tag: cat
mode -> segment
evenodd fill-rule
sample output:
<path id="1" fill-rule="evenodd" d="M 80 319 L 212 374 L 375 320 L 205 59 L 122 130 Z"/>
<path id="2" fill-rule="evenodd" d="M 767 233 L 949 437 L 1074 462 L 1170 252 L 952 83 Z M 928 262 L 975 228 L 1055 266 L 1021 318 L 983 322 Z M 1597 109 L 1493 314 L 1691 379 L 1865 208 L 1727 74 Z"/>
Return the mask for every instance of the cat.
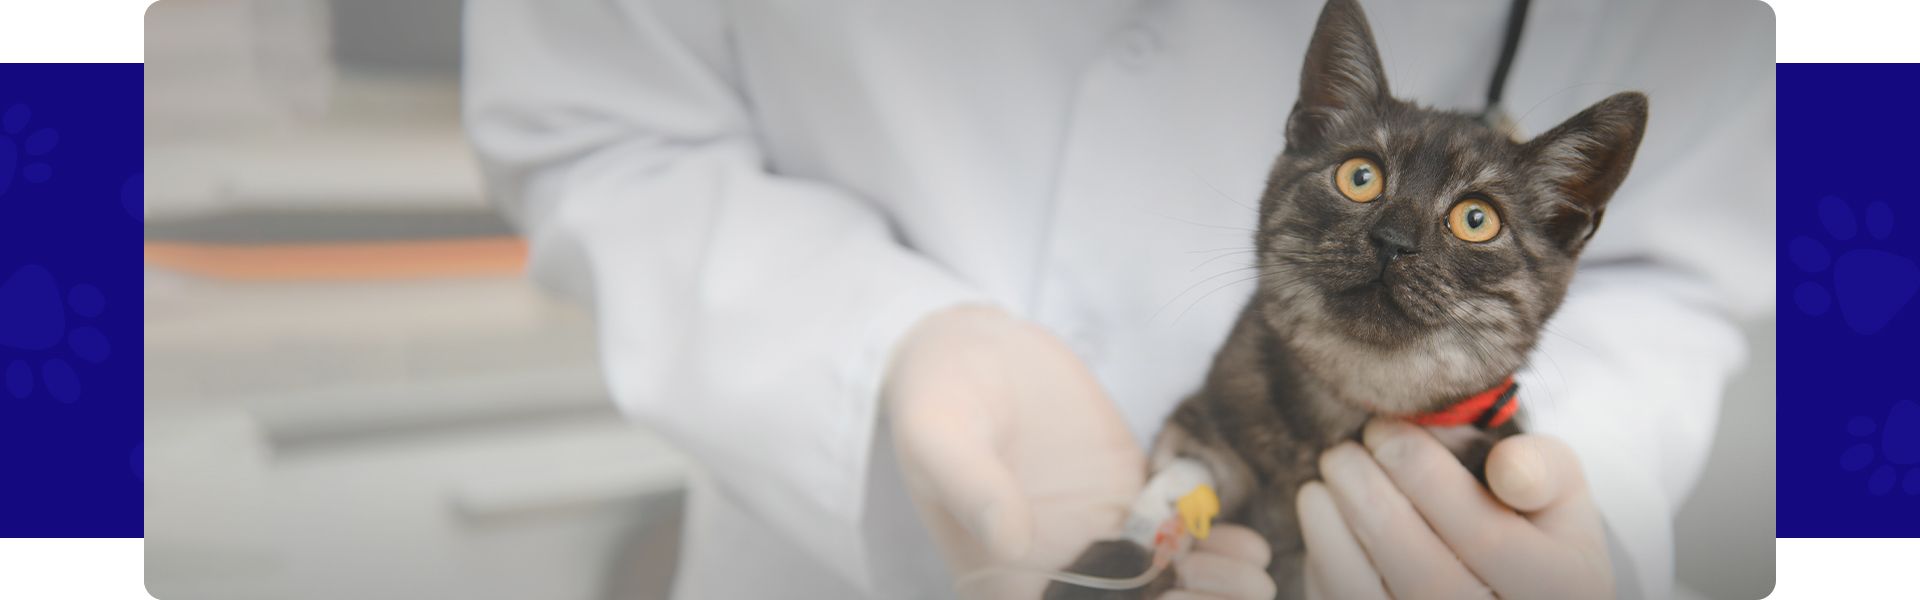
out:
<path id="1" fill-rule="evenodd" d="M 1300 486 L 1318 478 L 1317 456 L 1340 441 L 1355 439 L 1368 418 L 1423 415 L 1504 385 L 1511 397 L 1511 375 L 1521 368 L 1547 321 L 1565 296 L 1577 258 L 1599 225 L 1610 197 L 1626 176 L 1645 128 L 1648 102 L 1640 92 L 1624 92 L 1606 98 L 1532 140 L 1520 141 L 1475 115 L 1430 109 L 1391 96 L 1367 19 L 1355 0 L 1328 0 L 1320 14 L 1301 72 L 1300 94 L 1287 123 L 1284 150 L 1276 160 L 1261 199 L 1255 241 L 1259 282 L 1199 389 L 1177 407 L 1154 442 L 1150 468 L 1156 474 L 1178 460 L 1200 464 L 1218 492 L 1221 520 L 1248 526 L 1269 540 L 1273 553 L 1269 569 L 1283 598 L 1301 597 L 1304 548 L 1294 503 Z M 1146 571 L 1152 552 L 1134 540 L 1095 542 L 1068 571 L 1125 578 Z M 1479 477 L 1492 444 L 1520 430 L 1506 421 L 1483 429 L 1460 427 L 1468 442 L 1449 446 Z M 1055 582 L 1046 591 L 1047 599 L 1155 597 L 1176 583 L 1171 569 L 1144 588 L 1114 593 Z"/>

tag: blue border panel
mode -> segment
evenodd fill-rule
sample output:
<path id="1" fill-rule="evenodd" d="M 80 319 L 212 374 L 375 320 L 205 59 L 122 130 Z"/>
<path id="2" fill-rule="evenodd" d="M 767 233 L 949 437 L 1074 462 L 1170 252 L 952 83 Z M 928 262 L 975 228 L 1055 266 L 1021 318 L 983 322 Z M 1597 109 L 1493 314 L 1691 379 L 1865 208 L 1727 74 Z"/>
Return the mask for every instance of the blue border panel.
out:
<path id="1" fill-rule="evenodd" d="M 141 256 L 142 66 L 138 64 L 0 64 L 0 537 L 140 537 L 142 533 L 143 297 Z"/>
<path id="2" fill-rule="evenodd" d="M 1786 64 L 1778 65 L 1778 425 L 1777 534 L 1781 537 L 1920 537 L 1920 314 L 1915 297 L 1920 285 L 1920 195 L 1920 65 Z M 1703 172 L 1702 177 L 1738 176 Z"/>

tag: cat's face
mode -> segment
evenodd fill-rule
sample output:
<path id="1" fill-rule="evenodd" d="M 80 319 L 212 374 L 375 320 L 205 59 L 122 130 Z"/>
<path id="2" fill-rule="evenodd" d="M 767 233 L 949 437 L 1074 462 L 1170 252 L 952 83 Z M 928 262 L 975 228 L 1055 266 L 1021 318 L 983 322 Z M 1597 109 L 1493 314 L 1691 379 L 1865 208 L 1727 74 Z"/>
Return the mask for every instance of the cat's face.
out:
<path id="1" fill-rule="evenodd" d="M 1598 225 L 1608 199 L 1626 174 L 1645 124 L 1646 99 L 1634 92 L 1608 98 L 1533 141 L 1518 142 L 1468 115 L 1426 109 L 1391 97 L 1363 14 L 1352 0 L 1332 0 L 1324 10 L 1303 70 L 1301 96 L 1289 123 L 1287 147 L 1272 171 L 1257 236 L 1265 317 L 1290 332 L 1289 339 L 1308 366 L 1376 413 L 1415 413 L 1489 387 L 1522 366 L 1544 323 L 1564 297 L 1579 250 Z"/>

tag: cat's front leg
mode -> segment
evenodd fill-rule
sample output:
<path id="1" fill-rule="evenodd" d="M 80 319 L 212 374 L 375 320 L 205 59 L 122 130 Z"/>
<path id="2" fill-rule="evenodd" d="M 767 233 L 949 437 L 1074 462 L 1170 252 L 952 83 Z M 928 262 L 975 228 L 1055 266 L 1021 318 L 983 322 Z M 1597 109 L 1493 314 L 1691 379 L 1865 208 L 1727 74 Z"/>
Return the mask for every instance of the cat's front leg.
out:
<path id="1" fill-rule="evenodd" d="M 1315 475 L 1311 468 L 1303 465 L 1298 472 L 1264 486 L 1248 502 L 1239 517 L 1268 540 L 1272 558 L 1267 570 L 1274 582 L 1279 600 L 1305 598 L 1304 574 L 1306 551 L 1296 503 L 1300 487 Z"/>
<path id="2" fill-rule="evenodd" d="M 1157 469 L 1142 492 L 1131 505 L 1124 529 L 1125 538 L 1144 547 L 1151 547 L 1158 531 L 1169 520 L 1177 517 L 1179 504 L 1203 486 L 1210 490 L 1218 486 L 1206 465 L 1193 458 L 1178 458 Z M 1206 528 L 1206 524 L 1190 522 L 1186 524 L 1189 533 L 1204 537 L 1205 530 L 1195 531 L 1196 526 Z M 1204 515 L 1208 520 L 1217 515 L 1217 503 L 1213 514 Z"/>
<path id="3" fill-rule="evenodd" d="M 1096 542 L 1065 570 L 1071 573 L 1123 579 L 1144 573 L 1151 567 L 1162 526 L 1170 520 L 1180 518 L 1178 505 L 1198 488 L 1214 486 L 1213 478 L 1205 465 L 1195 460 L 1182 458 L 1159 466 L 1143 490 L 1131 504 L 1121 539 Z M 1174 584 L 1174 574 L 1169 568 L 1143 587 L 1126 590 L 1100 590 L 1061 582 L 1051 583 L 1044 596 L 1048 600 L 1125 600 L 1156 597 Z M 1210 520 L 1213 514 L 1203 515 Z"/>
<path id="4" fill-rule="evenodd" d="M 1143 573 L 1151 566 L 1155 536 L 1163 524 L 1178 516 L 1178 505 L 1203 484 L 1210 489 L 1218 508 L 1205 519 L 1209 528 L 1212 518 L 1237 511 L 1257 486 L 1252 472 L 1232 450 L 1218 443 L 1218 437 L 1195 437 L 1177 418 L 1168 423 L 1156 440 L 1150 462 L 1151 476 L 1146 486 L 1131 504 L 1122 539 L 1097 542 L 1065 569 L 1071 572 L 1107 577 L 1126 578 Z M 1147 585 L 1134 590 L 1116 591 L 1098 590 L 1057 582 L 1048 587 L 1044 597 L 1050 600 L 1154 598 L 1175 584 L 1173 571 L 1169 569 Z M 1188 410 L 1195 400 L 1191 399 L 1180 410 Z M 1189 529 L 1199 529 L 1197 520 Z"/>

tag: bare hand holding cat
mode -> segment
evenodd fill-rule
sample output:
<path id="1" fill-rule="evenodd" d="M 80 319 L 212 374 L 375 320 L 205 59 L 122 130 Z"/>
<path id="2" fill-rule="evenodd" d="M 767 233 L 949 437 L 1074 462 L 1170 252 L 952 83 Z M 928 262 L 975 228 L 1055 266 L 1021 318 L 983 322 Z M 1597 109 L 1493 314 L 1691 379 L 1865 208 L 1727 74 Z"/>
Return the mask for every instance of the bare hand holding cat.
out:
<path id="1" fill-rule="evenodd" d="M 1013 563 L 1049 567 L 1064 565 L 1093 540 L 1116 536 L 1129 504 L 1144 486 L 1145 456 L 1093 375 L 1065 345 L 1038 326 L 990 308 L 963 307 L 940 312 L 921 321 L 894 352 L 883 393 L 909 491 L 957 577 L 987 566 Z M 1194 599 L 1273 598 L 1274 586 L 1265 569 L 1270 553 L 1266 543 L 1247 528 L 1216 525 L 1212 536 L 1175 566 L 1189 586 L 1165 597 Z M 964 596 L 982 598 L 1038 598 L 1046 582 L 1037 576 L 1009 573 L 960 590 Z"/>
<path id="2" fill-rule="evenodd" d="M 1574 453 L 1558 439 L 1536 435 L 1519 435 L 1497 443 L 1487 461 L 1488 492 L 1428 431 L 1405 423 L 1374 421 L 1364 429 L 1364 447 L 1348 442 L 1324 452 L 1319 464 L 1325 483 L 1312 482 L 1300 490 L 1297 505 L 1307 547 L 1306 572 L 1308 598 L 1347 599 L 1502 597 L 1507 598 L 1613 598 L 1613 579 L 1604 530 Z"/>

